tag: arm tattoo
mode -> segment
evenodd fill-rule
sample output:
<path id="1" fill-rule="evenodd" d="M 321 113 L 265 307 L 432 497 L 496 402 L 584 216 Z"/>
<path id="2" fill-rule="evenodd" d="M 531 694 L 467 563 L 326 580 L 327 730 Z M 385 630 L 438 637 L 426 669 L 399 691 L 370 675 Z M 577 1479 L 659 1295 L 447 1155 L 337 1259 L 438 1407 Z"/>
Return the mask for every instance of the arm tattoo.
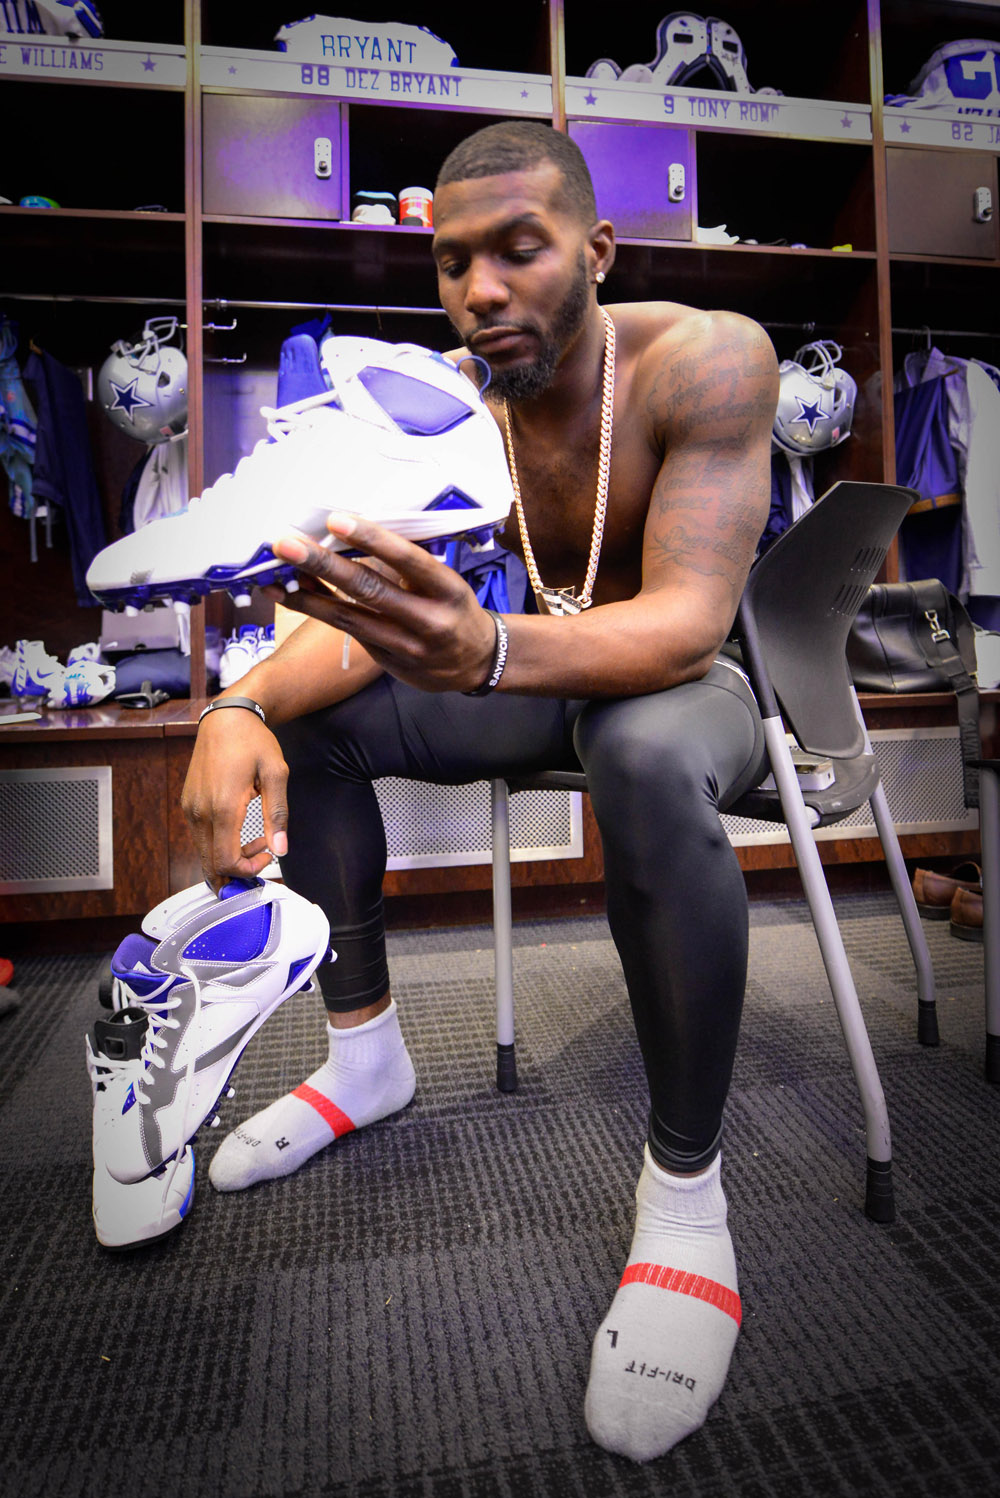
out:
<path id="1" fill-rule="evenodd" d="M 768 492 L 767 441 L 776 406 L 775 357 L 764 331 L 746 322 L 716 326 L 699 318 L 688 337 L 666 356 L 648 396 L 648 411 L 664 444 L 665 462 L 651 499 L 646 545 L 653 571 L 679 568 L 724 580 L 738 597 L 766 517 L 764 506 Z"/>

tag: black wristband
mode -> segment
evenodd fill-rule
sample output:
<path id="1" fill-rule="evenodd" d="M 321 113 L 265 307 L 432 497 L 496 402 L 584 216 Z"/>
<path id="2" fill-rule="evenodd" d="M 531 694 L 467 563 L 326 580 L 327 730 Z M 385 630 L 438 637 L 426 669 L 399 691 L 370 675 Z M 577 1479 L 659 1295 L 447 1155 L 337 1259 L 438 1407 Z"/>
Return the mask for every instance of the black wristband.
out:
<path id="1" fill-rule="evenodd" d="M 266 717 L 263 707 L 254 700 L 239 696 L 224 698 L 219 698 L 210 703 L 199 715 L 199 722 L 209 713 L 220 708 L 235 707 L 246 709 L 255 713 L 266 727 Z"/>
<path id="2" fill-rule="evenodd" d="M 477 688 L 464 692 L 464 696 L 483 697 L 493 691 L 501 679 L 506 663 L 508 648 L 508 632 L 502 616 L 493 610 L 484 610 L 493 618 L 496 634 L 496 641 L 494 654 L 490 670 L 484 683 Z"/>

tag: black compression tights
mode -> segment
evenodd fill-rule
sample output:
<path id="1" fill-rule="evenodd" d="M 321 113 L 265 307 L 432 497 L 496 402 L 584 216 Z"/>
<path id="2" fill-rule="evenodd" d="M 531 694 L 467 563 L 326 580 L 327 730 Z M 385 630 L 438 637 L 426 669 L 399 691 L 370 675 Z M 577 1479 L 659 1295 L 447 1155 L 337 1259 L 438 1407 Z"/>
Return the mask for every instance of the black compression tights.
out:
<path id="1" fill-rule="evenodd" d="M 326 911 L 338 960 L 319 972 L 327 1009 L 344 1012 L 375 1002 L 388 988 L 381 895 L 387 848 L 373 780 L 389 775 L 454 785 L 539 768 L 584 768 L 603 844 L 609 925 L 621 959 L 651 1095 L 650 1145 L 655 1157 L 667 1170 L 701 1170 L 717 1153 L 743 1001 L 747 953 L 747 901 L 741 870 L 717 816 L 757 777 L 763 754 L 760 721 L 740 674 L 717 663 L 704 680 L 648 696 L 585 704 L 503 694 L 477 699 L 458 694 L 426 694 L 384 677 L 348 701 L 287 724 L 277 731 L 289 768 L 289 850 L 281 869 L 289 885 Z"/>

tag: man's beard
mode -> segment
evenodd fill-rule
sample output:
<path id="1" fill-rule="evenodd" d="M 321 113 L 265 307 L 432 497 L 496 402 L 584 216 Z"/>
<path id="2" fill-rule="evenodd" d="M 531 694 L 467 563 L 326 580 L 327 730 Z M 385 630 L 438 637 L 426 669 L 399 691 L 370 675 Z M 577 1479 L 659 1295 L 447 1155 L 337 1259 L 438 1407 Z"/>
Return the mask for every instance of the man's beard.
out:
<path id="1" fill-rule="evenodd" d="M 547 337 L 531 326 L 525 329 L 538 337 L 539 349 L 532 361 L 506 370 L 491 369 L 490 395 L 515 402 L 532 399 L 540 395 L 549 387 L 566 346 L 583 326 L 589 303 L 588 282 L 584 255 L 581 250 L 574 281 L 556 312 Z"/>

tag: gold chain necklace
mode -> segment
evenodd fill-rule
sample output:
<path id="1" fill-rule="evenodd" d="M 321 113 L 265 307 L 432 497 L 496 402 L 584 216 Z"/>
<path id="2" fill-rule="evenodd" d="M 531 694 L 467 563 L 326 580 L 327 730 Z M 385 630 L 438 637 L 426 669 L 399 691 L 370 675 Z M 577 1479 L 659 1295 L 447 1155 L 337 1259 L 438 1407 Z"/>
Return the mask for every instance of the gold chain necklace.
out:
<path id="1" fill-rule="evenodd" d="M 504 400 L 504 416 L 507 451 L 518 523 L 526 568 L 540 613 L 559 615 L 576 614 L 590 606 L 599 563 L 606 513 L 610 473 L 614 407 L 615 327 L 606 310 L 602 309 L 606 328 L 605 342 L 598 480 L 589 560 L 582 592 L 578 596 L 572 587 L 558 589 L 544 587 L 538 572 L 525 521 L 512 438 L 509 404 Z"/>

